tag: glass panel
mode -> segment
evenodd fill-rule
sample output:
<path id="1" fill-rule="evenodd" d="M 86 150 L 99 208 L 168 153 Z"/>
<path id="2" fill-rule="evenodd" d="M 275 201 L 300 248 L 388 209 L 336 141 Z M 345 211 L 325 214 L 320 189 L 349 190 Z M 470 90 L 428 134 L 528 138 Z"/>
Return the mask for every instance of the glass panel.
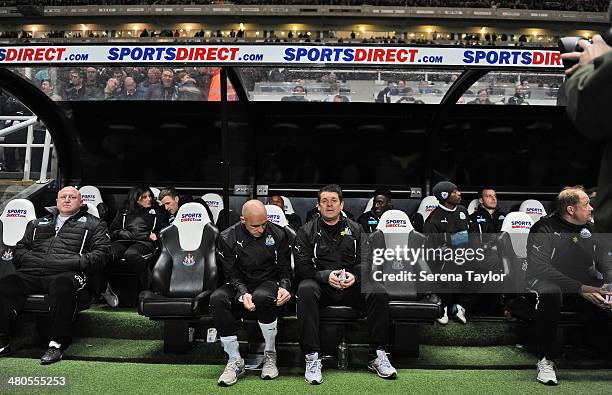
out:
<path id="1" fill-rule="evenodd" d="M 457 103 L 458 104 L 503 105 L 532 105 L 547 106 L 564 105 L 564 100 L 558 96 L 558 92 L 565 79 L 563 72 L 555 73 L 513 72 L 490 72 L 471 86 Z"/>
<path id="2" fill-rule="evenodd" d="M 291 101 L 332 102 L 370 102 L 420 104 L 439 104 L 452 83 L 457 79 L 461 71 L 438 71 L 429 70 L 411 71 L 364 69 L 344 69 L 330 70 L 295 68 L 257 68 L 251 67 L 239 69 L 250 99 L 254 101 Z"/>
<path id="3" fill-rule="evenodd" d="M 70 67 L 20 67 L 11 69 L 24 77 L 44 92 L 54 101 L 127 100 L 192 101 L 220 101 L 220 67 L 199 67 L 169 68 L 156 66 L 146 67 L 96 67 L 92 66 L 78 68 Z M 238 99 L 235 91 L 228 78 L 228 101 L 234 101 Z"/>

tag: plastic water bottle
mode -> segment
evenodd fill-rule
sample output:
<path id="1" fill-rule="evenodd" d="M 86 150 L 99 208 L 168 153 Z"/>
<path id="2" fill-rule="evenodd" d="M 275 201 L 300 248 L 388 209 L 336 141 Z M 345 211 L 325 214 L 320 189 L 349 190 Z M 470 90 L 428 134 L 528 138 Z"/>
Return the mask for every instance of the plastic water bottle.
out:
<path id="1" fill-rule="evenodd" d="M 338 346 L 338 369 L 343 370 L 349 369 L 348 368 L 348 348 L 346 343 L 343 339 L 342 341 Z"/>

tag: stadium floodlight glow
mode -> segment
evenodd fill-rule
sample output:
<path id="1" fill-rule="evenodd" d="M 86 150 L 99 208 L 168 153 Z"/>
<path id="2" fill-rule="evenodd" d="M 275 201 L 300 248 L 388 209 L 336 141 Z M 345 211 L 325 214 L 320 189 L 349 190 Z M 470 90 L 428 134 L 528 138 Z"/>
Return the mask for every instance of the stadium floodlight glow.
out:
<path id="1" fill-rule="evenodd" d="M 83 24 L 81 24 L 82 30 L 84 33 L 87 29 L 87 26 Z"/>
<path id="2" fill-rule="evenodd" d="M 486 33 L 486 27 L 482 27 L 480 31 L 481 31 L 482 34 Z"/>
<path id="3" fill-rule="evenodd" d="M 240 30 L 244 30 L 245 26 L 244 28 L 244 23 L 240 23 L 239 26 L 239 28 Z"/>
<path id="4" fill-rule="evenodd" d="M 427 28 L 426 31 L 429 35 L 430 34 L 434 31 L 430 28 Z"/>
<path id="5" fill-rule="evenodd" d="M 297 26 L 294 25 L 292 28 L 292 29 L 294 32 L 297 31 Z"/>
<path id="6" fill-rule="evenodd" d="M 366 34 L 365 33 L 366 30 L 364 26 L 360 26 L 359 29 L 359 30 L 362 34 Z"/>
<path id="7" fill-rule="evenodd" d="M 187 25 L 186 28 L 186 29 L 188 32 L 192 30 L 192 26 L 191 25 Z"/>

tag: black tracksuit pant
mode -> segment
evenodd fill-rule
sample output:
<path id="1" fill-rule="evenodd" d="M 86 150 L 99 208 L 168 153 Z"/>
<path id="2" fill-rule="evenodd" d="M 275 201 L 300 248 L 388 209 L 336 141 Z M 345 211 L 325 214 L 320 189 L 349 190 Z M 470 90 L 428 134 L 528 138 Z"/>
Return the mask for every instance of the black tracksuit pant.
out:
<path id="1" fill-rule="evenodd" d="M 16 272 L 0 279 L 0 334 L 10 335 L 10 322 L 13 310 L 18 313 L 22 310 L 28 294 L 47 293 L 50 307 L 51 325 L 51 340 L 64 344 L 70 343 L 72 332 L 72 325 L 76 307 L 77 292 L 84 288 L 86 280 L 83 275 L 73 272 L 67 272 L 60 274 L 43 276 L 27 274 L 22 272 Z"/>
<path id="2" fill-rule="evenodd" d="M 612 328 L 605 328 L 610 317 L 611 311 L 602 309 L 594 305 L 578 294 L 563 294 L 560 287 L 556 283 L 546 280 L 540 280 L 531 289 L 532 293 L 536 294 L 535 318 L 535 322 L 537 342 L 537 356 L 541 359 L 542 357 L 553 358 L 556 351 L 557 331 L 557 325 L 560 315 L 561 310 L 566 311 L 571 311 L 584 313 L 588 323 L 595 325 L 601 325 L 603 330 L 609 330 Z"/>
<path id="3" fill-rule="evenodd" d="M 220 337 L 234 336 L 237 335 L 236 322 L 235 324 L 236 316 L 246 312 L 243 303 L 238 301 L 234 288 L 229 284 L 225 284 L 213 292 L 210 299 L 210 307 L 214 322 Z M 263 282 L 255 287 L 247 286 L 252 296 L 252 300 L 256 307 L 254 312 L 258 321 L 264 324 L 268 324 L 274 322 L 277 318 L 277 308 L 276 303 L 278 291 L 278 285 L 276 281 L 269 280 Z"/>
<path id="4" fill-rule="evenodd" d="M 305 354 L 320 351 L 319 328 L 320 324 L 319 311 L 320 307 L 339 305 L 347 306 L 365 310 L 367 317 L 368 334 L 370 341 L 370 353 L 378 348 L 383 348 L 387 342 L 387 336 L 389 316 L 389 303 L 388 296 L 385 292 L 367 293 L 362 293 L 360 284 L 354 285 L 346 289 L 336 289 L 327 284 L 323 284 L 313 279 L 307 279 L 300 282 L 297 293 L 297 313 L 299 333 L 302 349 Z"/>
<path id="5" fill-rule="evenodd" d="M 144 258 L 155 251 L 153 243 L 146 243 L 136 242 L 130 243 L 122 241 L 116 241 L 111 244 L 111 250 L 112 258 L 105 270 L 106 278 L 106 282 L 111 277 L 112 273 L 134 273 L 138 277 L 141 289 L 148 290 L 150 285 L 151 269 L 150 264 L 155 264 L 154 260 Z M 121 261 L 121 258 L 125 258 L 125 261 Z"/>

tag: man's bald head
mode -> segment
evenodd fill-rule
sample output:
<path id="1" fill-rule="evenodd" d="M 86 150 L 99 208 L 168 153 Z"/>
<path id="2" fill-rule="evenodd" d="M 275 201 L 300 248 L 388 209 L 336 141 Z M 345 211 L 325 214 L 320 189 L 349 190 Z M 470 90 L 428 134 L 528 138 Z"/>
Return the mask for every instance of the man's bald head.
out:
<path id="1" fill-rule="evenodd" d="M 583 225 L 592 220 L 592 208 L 590 205 L 590 200 L 583 187 L 581 186 L 573 186 L 564 188 L 557 197 L 557 211 L 563 219 L 571 223 L 579 225 Z"/>
<path id="2" fill-rule="evenodd" d="M 243 204 L 242 210 L 241 223 L 245 226 L 249 233 L 255 237 L 260 237 L 264 232 L 268 222 L 266 209 L 262 202 L 258 200 L 250 200 Z"/>
<path id="3" fill-rule="evenodd" d="M 62 189 L 58 192 L 57 199 L 57 207 L 59 211 L 61 216 L 72 216 L 78 212 L 82 204 L 82 200 L 80 192 L 76 188 L 71 186 L 67 186 Z"/>

